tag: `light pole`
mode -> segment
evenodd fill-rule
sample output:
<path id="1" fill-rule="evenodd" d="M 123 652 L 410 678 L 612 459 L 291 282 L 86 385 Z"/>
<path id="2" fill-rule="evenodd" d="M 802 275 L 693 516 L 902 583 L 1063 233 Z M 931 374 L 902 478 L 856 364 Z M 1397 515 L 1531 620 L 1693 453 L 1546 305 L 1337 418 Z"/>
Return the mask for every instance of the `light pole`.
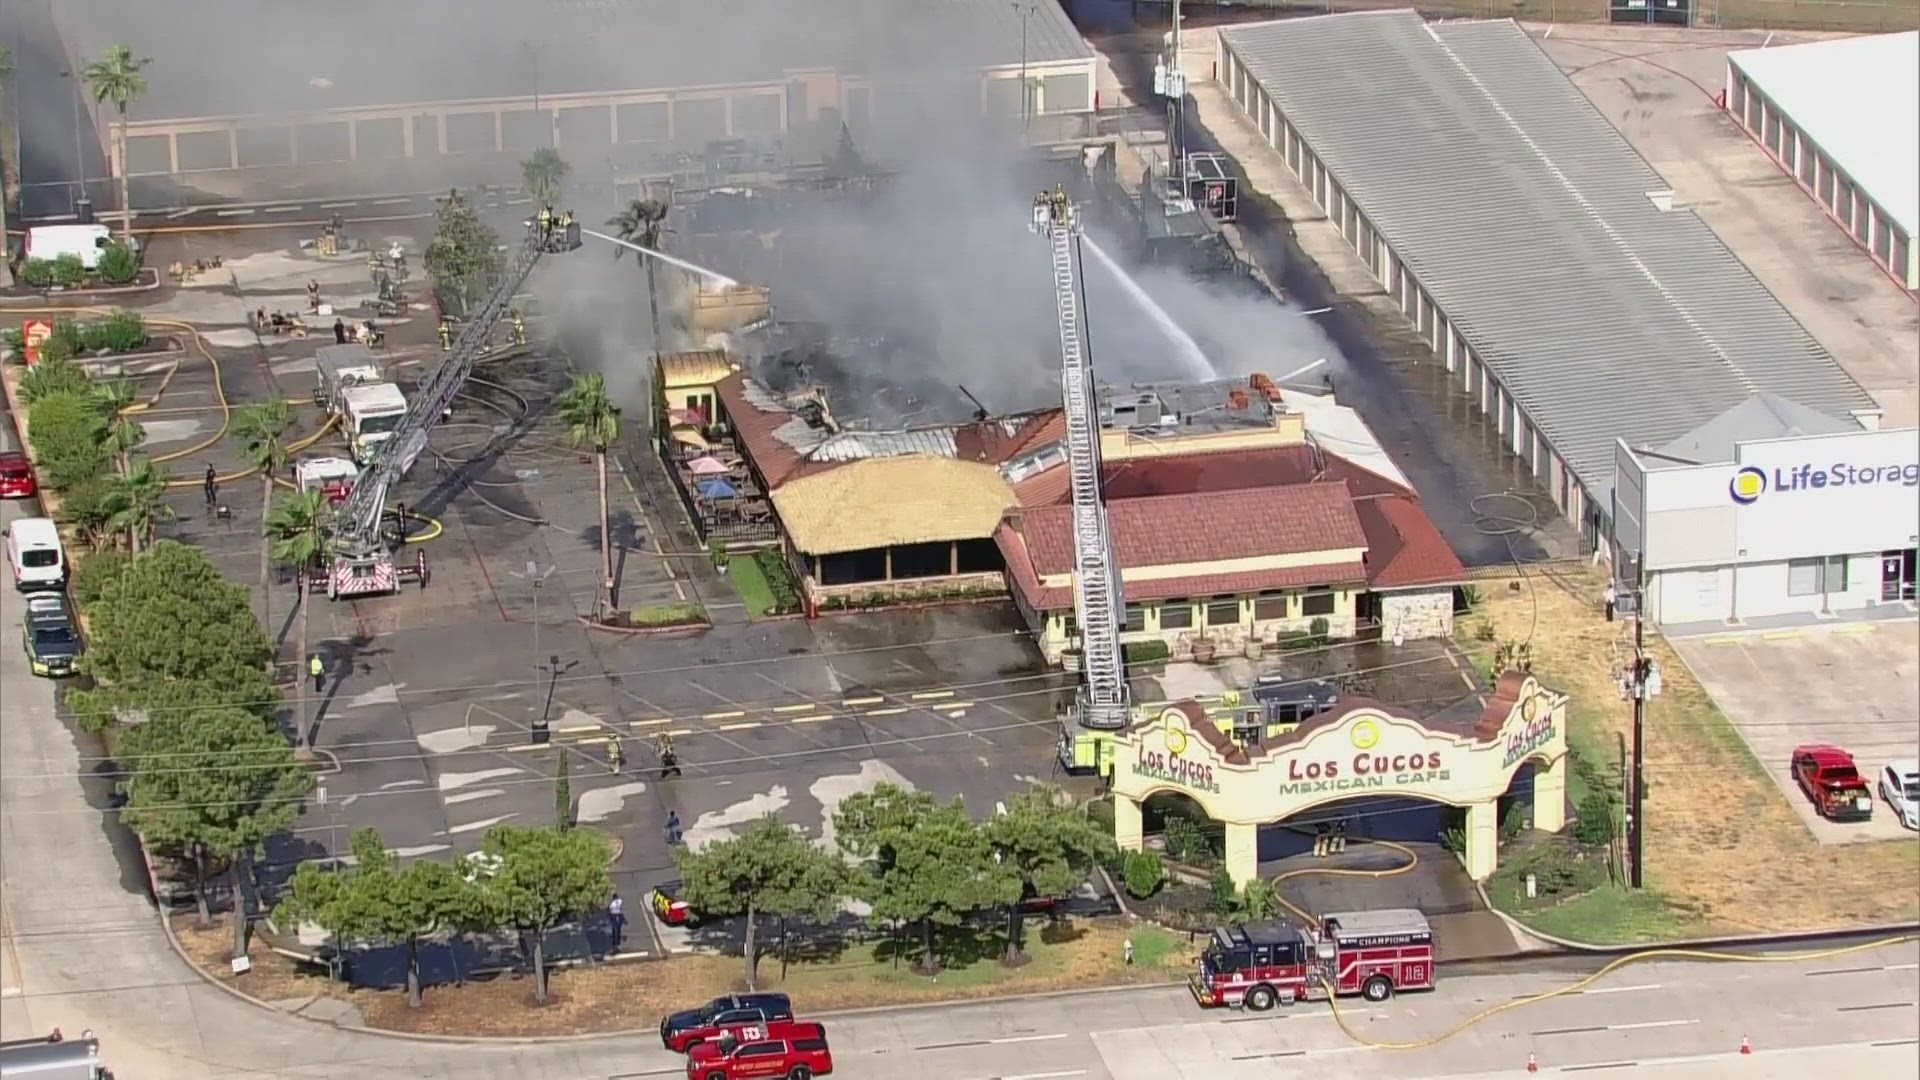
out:
<path id="1" fill-rule="evenodd" d="M 534 43 L 523 41 L 522 46 L 530 54 L 533 80 L 533 112 L 540 113 L 540 46 Z M 557 146 L 557 122 L 550 114 L 547 123 L 549 130 L 549 148 Z"/>
<path id="2" fill-rule="evenodd" d="M 1011 6 L 1021 19 L 1021 52 L 1019 82 L 1020 92 L 1020 112 L 1022 124 L 1023 136 L 1030 130 L 1031 98 L 1028 70 L 1028 42 L 1029 20 L 1034 10 L 1033 3 L 1016 0 Z"/>
<path id="3" fill-rule="evenodd" d="M 82 77 L 70 69 L 61 71 L 61 77 L 73 80 L 72 111 L 72 121 L 76 159 L 75 166 L 78 179 L 78 195 L 73 194 L 70 188 L 70 208 L 74 214 L 78 215 L 78 201 L 86 195 L 86 172 L 82 141 L 81 120 L 81 95 L 83 91 Z"/>
<path id="4" fill-rule="evenodd" d="M 527 562 L 524 572 L 518 571 L 510 571 L 511 576 L 529 581 L 533 590 L 534 602 L 534 614 L 532 626 L 532 656 L 537 680 L 544 670 L 540 662 L 540 600 L 544 581 L 556 571 L 557 567 L 550 565 L 543 572 L 538 566 L 537 562 L 530 558 Z"/>

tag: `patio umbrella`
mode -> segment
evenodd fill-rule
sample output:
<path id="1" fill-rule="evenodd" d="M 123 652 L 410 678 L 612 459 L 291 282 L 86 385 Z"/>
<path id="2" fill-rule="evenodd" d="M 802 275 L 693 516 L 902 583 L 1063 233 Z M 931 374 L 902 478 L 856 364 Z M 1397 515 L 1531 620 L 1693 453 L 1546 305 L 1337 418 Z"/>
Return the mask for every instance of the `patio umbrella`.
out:
<path id="1" fill-rule="evenodd" d="M 724 475 L 729 471 L 726 465 L 710 455 L 704 455 L 691 460 L 687 466 L 690 472 L 697 476 L 713 476 Z"/>
<path id="2" fill-rule="evenodd" d="M 673 425 L 704 426 L 706 421 L 704 416 L 699 409 L 681 408 L 669 409 L 667 414 Z"/>
<path id="3" fill-rule="evenodd" d="M 720 479 L 710 479 L 699 483 L 696 488 L 700 494 L 708 498 L 717 500 L 735 498 L 738 493 L 736 488 L 726 480 Z"/>
<path id="4" fill-rule="evenodd" d="M 698 431 L 685 427 L 675 427 L 671 432 L 672 439 L 677 442 L 703 451 L 709 449 L 709 443 Z"/>

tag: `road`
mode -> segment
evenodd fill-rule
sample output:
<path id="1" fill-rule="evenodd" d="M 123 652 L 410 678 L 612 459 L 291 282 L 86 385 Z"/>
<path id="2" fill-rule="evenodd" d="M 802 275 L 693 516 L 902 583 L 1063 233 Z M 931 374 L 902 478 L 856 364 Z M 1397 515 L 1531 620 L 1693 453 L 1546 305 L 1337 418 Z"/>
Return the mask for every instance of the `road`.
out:
<path id="1" fill-rule="evenodd" d="M 933 1080 L 1225 1080 L 1272 1076 L 1277 1065 L 1297 1077 L 1466 1077 L 1516 1073 L 1534 1053 L 1544 1072 L 1639 1061 L 1671 1076 L 1799 1076 L 1843 1062 L 1883 1077 L 1915 1077 L 1915 1008 L 1920 999 L 1920 950 L 1910 943 L 1824 960 L 1720 965 L 1656 961 L 1619 972 L 1588 991 L 1504 1012 L 1428 1049 L 1389 1052 L 1357 1046 L 1319 1005 L 1257 1017 L 1198 1011 L 1179 988 L 1151 988 L 1039 1000 L 872 1012 L 835 1019 L 830 1026 L 841 1078 L 889 1080 L 910 1074 Z M 17 649 L 0 651 L 8 708 L 0 739 L 0 903 L 5 929 L 0 1038 L 93 1028 L 121 1076 L 158 1080 L 234 1077 L 574 1080 L 674 1075 L 680 1068 L 650 1034 L 563 1044 L 469 1046 L 397 1039 L 335 1028 L 253 1007 L 200 980 L 168 947 L 130 863 L 131 842 L 103 809 L 106 782 L 91 776 L 98 750 L 60 722 L 49 685 L 30 676 Z M 1568 984 L 1578 976 L 1567 961 L 1447 978 L 1435 993 L 1399 998 L 1379 1008 L 1348 1006 L 1347 1022 L 1373 1039 L 1414 1040 L 1444 1032 L 1485 1009 Z M 5 589 L 0 615 L 10 634 L 23 605 Z M 1754 1039 L 1754 1057 L 1736 1054 L 1743 1035 Z M 0 515 L 10 522 L 27 511 L 8 505 Z"/>

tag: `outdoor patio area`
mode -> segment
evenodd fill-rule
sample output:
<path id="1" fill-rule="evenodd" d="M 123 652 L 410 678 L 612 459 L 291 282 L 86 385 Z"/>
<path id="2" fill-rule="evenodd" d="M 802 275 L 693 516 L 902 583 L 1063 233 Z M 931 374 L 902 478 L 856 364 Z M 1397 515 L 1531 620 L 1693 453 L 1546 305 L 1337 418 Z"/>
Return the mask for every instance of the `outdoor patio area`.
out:
<path id="1" fill-rule="evenodd" d="M 730 544 L 767 542 L 777 539 L 778 533 L 769 496 L 760 486 L 732 437 L 719 433 L 697 409 L 669 409 L 669 431 L 658 447 L 668 472 L 702 539 Z"/>

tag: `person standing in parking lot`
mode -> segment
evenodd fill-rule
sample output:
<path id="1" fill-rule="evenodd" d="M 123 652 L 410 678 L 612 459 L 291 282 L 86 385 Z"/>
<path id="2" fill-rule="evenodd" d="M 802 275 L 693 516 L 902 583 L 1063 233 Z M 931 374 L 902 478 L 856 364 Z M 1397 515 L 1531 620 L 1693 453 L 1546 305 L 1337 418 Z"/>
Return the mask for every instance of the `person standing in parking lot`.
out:
<path id="1" fill-rule="evenodd" d="M 609 955 L 614 955 L 619 953 L 622 942 L 626 920 L 624 913 L 624 901 L 616 891 L 608 902 L 608 914 L 610 930 L 610 938 Z"/>

